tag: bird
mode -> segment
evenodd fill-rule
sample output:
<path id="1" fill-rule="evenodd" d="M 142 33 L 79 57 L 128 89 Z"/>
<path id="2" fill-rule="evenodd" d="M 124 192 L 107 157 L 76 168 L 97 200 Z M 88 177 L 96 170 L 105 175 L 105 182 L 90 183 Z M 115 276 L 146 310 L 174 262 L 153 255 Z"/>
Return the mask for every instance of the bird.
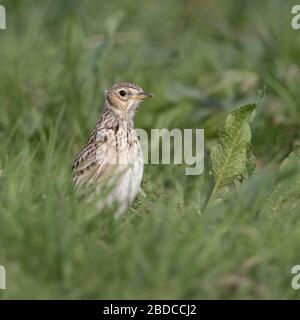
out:
<path id="1" fill-rule="evenodd" d="M 102 115 L 100 119 L 97 123 L 87 142 L 73 163 L 74 184 L 75 188 L 79 188 L 91 186 L 96 186 L 96 194 L 101 193 L 104 189 L 109 191 L 106 196 L 101 198 L 97 204 L 98 209 L 101 210 L 106 207 L 115 207 L 115 217 L 119 218 L 124 215 L 138 194 L 142 180 L 144 168 L 144 158 L 139 136 L 134 128 L 134 121 L 135 115 L 141 103 L 145 100 L 154 96 L 152 93 L 145 92 L 141 87 L 134 83 L 124 82 L 118 82 L 104 92 L 104 104 L 102 110 Z"/>

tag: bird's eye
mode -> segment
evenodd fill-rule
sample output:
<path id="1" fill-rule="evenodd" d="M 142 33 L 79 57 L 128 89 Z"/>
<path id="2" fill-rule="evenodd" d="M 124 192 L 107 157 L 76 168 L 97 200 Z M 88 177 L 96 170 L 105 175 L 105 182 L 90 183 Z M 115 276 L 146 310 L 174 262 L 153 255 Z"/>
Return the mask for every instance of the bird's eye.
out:
<path id="1" fill-rule="evenodd" d="M 120 96 L 124 97 L 126 95 L 126 91 L 124 90 L 120 90 L 119 92 Z"/>

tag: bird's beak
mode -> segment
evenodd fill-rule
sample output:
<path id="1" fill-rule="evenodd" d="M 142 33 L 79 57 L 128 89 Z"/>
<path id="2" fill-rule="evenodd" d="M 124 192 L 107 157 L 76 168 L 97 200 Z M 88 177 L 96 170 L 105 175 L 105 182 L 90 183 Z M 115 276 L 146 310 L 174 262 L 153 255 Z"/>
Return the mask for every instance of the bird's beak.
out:
<path id="1" fill-rule="evenodd" d="M 143 92 L 136 94 L 134 97 L 134 99 L 143 101 L 144 100 L 148 98 L 154 97 L 154 94 L 145 92 Z"/>

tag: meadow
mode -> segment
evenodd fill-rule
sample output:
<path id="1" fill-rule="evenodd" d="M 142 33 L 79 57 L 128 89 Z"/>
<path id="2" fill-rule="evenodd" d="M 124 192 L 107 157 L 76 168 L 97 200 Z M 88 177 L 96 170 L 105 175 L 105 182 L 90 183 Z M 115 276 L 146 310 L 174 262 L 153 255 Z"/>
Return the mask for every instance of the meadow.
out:
<path id="1" fill-rule="evenodd" d="M 291 28 L 291 7 L 296 2 L 275 0 L 259 1 L 217 1 L 197 0 L 149 1 L 43 0 L 1 0 L 7 11 L 7 30 L 0 30 L 0 264 L 6 267 L 7 290 L 0 290 L 1 299 L 278 299 L 298 299 L 300 292 L 292 288 L 292 267 L 300 263 L 300 150 L 300 66 L 300 31 Z M 87 139 L 100 115 L 104 89 L 119 80 L 135 82 L 156 95 L 155 99 L 147 102 L 140 108 L 136 118 L 136 126 L 149 131 L 153 128 L 201 128 L 205 130 L 205 169 L 203 175 L 186 176 L 184 165 L 146 165 L 141 194 L 122 221 L 114 219 L 111 212 L 97 212 L 93 202 L 87 203 L 72 191 L 72 161 Z"/>

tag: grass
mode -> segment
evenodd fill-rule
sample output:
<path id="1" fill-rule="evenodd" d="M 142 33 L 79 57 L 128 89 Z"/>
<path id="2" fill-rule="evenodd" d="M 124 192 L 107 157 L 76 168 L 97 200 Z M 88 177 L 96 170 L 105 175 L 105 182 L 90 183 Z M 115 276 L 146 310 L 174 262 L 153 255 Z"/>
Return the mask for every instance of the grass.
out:
<path id="1" fill-rule="evenodd" d="M 300 139 L 299 42 L 299 31 L 291 30 L 291 2 L 287 1 L 195 1 L 151 1 L 140 4 L 133 0 L 115 1 L 33 1 L 3 0 L 7 13 L 7 30 L 0 32 L 0 262 L 7 269 L 7 290 L 0 292 L 0 298 L 76 299 L 81 298 L 143 299 L 147 298 L 208 299 L 216 298 L 297 299 L 300 293 L 291 287 L 291 267 L 299 263 L 300 234 L 298 172 L 286 173 L 278 168 Z M 209 169 L 207 160 L 204 174 L 199 176 L 185 176 L 183 166 L 146 165 L 143 186 L 144 196 L 139 197 L 123 222 L 117 221 L 108 213 L 99 214 L 91 203 L 80 200 L 72 193 L 71 164 L 99 117 L 103 90 L 118 80 L 133 81 L 157 95 L 155 101 L 149 102 L 140 109 L 136 120 L 138 128 L 204 128 L 207 157 L 229 112 L 241 105 L 256 102 L 260 91 L 265 85 L 265 96 L 256 113 L 255 121 L 251 123 L 253 152 L 256 157 L 256 172 L 239 186 L 237 193 L 200 211 L 209 190 Z"/>

